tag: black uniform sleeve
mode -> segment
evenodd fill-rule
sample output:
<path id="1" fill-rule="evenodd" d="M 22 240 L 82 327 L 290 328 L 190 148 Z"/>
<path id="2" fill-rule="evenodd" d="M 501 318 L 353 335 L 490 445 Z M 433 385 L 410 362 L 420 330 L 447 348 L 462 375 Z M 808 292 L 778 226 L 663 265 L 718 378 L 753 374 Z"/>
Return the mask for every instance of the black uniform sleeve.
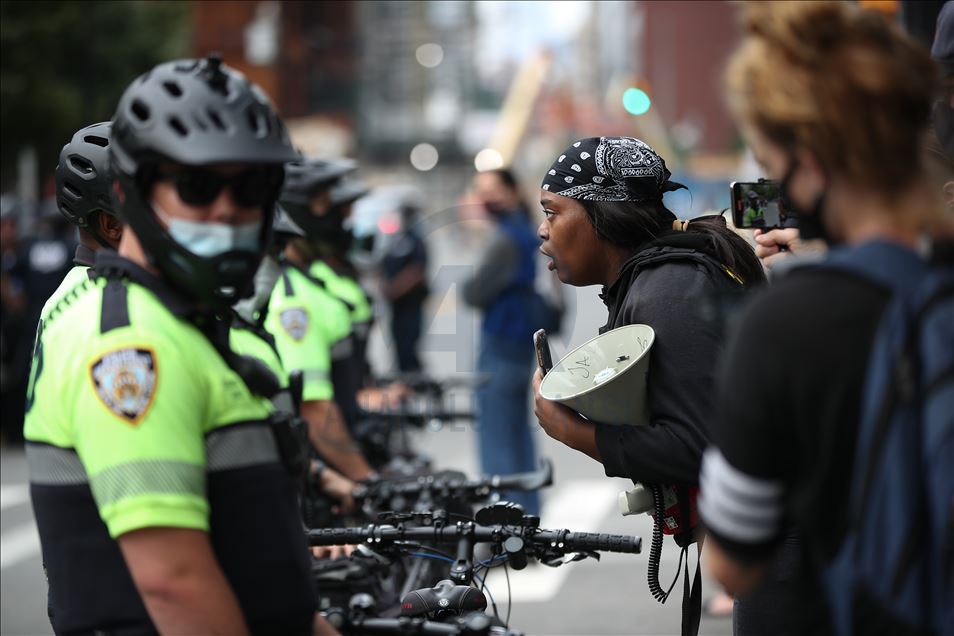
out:
<path id="1" fill-rule="evenodd" d="M 884 289 L 846 273 L 806 269 L 791 272 L 757 295 L 741 315 L 729 343 L 719 377 L 713 448 L 707 451 L 702 470 L 699 510 L 707 529 L 729 553 L 739 559 L 764 556 L 777 545 L 787 527 L 792 527 L 825 558 L 839 545 L 848 520 L 847 511 L 855 441 L 868 356 L 888 295 Z"/>
<path id="2" fill-rule="evenodd" d="M 715 291 L 715 283 L 701 266 L 687 263 L 670 263 L 640 273 L 626 297 L 615 326 L 640 323 L 650 325 L 656 333 L 651 351 L 648 392 L 650 403 L 651 423 L 646 426 L 596 425 L 596 440 L 607 476 L 624 477 L 647 483 L 671 483 L 693 485 L 697 484 L 701 456 L 709 438 L 708 429 L 713 407 L 714 369 L 721 339 L 718 326 L 700 316 L 701 299 Z"/>
<path id="3" fill-rule="evenodd" d="M 791 300 L 783 286 L 770 289 L 759 295 L 741 315 L 730 338 L 719 372 L 715 423 L 713 429 L 713 447 L 706 451 L 701 474 L 700 512 L 707 529 L 727 552 L 741 560 L 758 560 L 769 555 L 782 538 L 786 522 L 784 518 L 785 477 L 796 441 L 786 423 L 790 413 L 783 412 L 792 369 L 783 360 L 789 358 L 788 349 L 799 335 L 786 327 L 792 319 Z"/>

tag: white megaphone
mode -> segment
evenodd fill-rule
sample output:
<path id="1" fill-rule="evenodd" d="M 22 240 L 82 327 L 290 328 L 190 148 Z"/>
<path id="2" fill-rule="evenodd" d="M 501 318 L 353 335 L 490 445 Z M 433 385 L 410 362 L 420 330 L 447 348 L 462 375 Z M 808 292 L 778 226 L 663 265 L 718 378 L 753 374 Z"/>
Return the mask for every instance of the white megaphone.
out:
<path id="1" fill-rule="evenodd" d="M 546 374 L 540 386 L 540 394 L 546 399 L 562 403 L 588 419 L 604 423 L 622 425 L 641 425 L 649 422 L 646 394 L 650 352 L 654 339 L 654 330 L 647 325 L 635 324 L 614 329 L 592 339 L 568 353 Z"/>
<path id="2" fill-rule="evenodd" d="M 649 423 L 649 409 L 647 391 L 650 351 L 656 334 L 649 325 L 635 324 L 617 328 L 599 335 L 568 353 L 546 374 L 540 386 L 540 395 L 546 399 L 562 403 L 590 420 L 614 425 L 644 425 Z M 626 515 L 648 512 L 653 506 L 652 496 L 646 488 L 638 484 L 634 490 L 619 493 L 618 504 L 621 513 Z"/>

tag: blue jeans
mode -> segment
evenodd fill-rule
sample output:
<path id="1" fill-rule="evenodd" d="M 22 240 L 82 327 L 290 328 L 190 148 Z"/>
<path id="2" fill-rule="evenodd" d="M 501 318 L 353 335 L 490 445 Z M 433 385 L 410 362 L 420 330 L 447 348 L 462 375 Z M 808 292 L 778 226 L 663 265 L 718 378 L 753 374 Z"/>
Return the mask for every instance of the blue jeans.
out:
<path id="1" fill-rule="evenodd" d="M 482 471 L 486 474 L 508 474 L 531 471 L 537 468 L 536 454 L 530 425 L 529 408 L 530 383 L 534 362 L 533 350 L 527 343 L 517 343 L 512 340 L 482 333 L 477 372 L 488 380 L 476 391 L 479 452 Z M 540 510 L 539 494 L 535 492 L 505 492 L 504 498 L 522 505 L 527 514 L 539 515 Z"/>

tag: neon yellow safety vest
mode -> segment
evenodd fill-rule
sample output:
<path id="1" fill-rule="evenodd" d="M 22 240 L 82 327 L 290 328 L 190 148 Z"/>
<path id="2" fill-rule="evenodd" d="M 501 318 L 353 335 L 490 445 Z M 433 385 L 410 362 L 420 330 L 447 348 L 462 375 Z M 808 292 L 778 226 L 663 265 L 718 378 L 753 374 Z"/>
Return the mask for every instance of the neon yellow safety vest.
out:
<path id="1" fill-rule="evenodd" d="M 283 272 L 272 293 L 264 326 L 274 337 L 282 364 L 287 372 L 301 371 L 303 378 L 303 401 L 330 400 L 334 395 L 331 379 L 331 361 L 346 358 L 351 355 L 352 348 L 350 315 L 344 305 L 303 271 L 288 263 L 283 263 Z"/>
<path id="2" fill-rule="evenodd" d="M 333 268 L 325 262 L 318 260 L 313 263 L 309 269 L 310 274 L 324 283 L 329 293 L 347 303 L 350 307 L 350 316 L 354 333 L 360 338 L 367 338 L 373 319 L 373 306 L 365 291 L 355 279 L 335 272 Z"/>

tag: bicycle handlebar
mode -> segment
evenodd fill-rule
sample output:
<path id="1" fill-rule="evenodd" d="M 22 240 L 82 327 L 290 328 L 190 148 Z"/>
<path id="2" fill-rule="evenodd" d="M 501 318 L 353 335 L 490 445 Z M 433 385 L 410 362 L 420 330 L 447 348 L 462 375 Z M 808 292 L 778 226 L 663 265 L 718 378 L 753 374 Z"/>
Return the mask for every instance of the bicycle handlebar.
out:
<path id="1" fill-rule="evenodd" d="M 359 415 L 360 423 L 367 425 L 374 424 L 383 425 L 396 423 L 423 426 L 431 421 L 449 422 L 476 419 L 473 411 L 452 411 L 441 408 L 432 410 L 424 408 L 420 409 L 406 408 L 376 411 L 362 410 Z"/>
<path id="2" fill-rule="evenodd" d="M 423 476 L 407 480 L 383 480 L 357 486 L 352 494 L 356 500 L 371 499 L 381 499 L 394 496 L 415 497 L 425 492 L 445 492 L 456 499 L 479 499 L 487 497 L 492 490 L 511 490 L 532 491 L 551 485 L 553 478 L 553 466 L 549 460 L 544 459 L 539 470 L 531 472 L 508 475 L 495 475 L 476 480 L 469 480 L 460 473 L 453 471 Z"/>
<path id="3" fill-rule="evenodd" d="M 638 554 L 641 550 L 641 538 L 637 536 L 608 534 L 602 533 L 572 532 L 564 530 L 557 531 L 542 531 L 534 537 L 534 540 L 548 540 L 553 544 L 563 544 L 568 551 L 588 551 Z"/>
<path id="4" fill-rule="evenodd" d="M 453 377 L 435 378 L 419 373 L 406 373 L 390 376 L 383 376 L 378 378 L 378 384 L 399 383 L 407 385 L 414 391 L 423 392 L 440 393 L 460 388 L 474 388 L 485 384 L 489 379 L 489 374 L 473 374 L 468 377 Z"/>
<path id="5" fill-rule="evenodd" d="M 343 633 L 418 636 L 522 636 L 522 633 L 499 627 L 492 627 L 482 614 L 471 617 L 465 616 L 452 623 L 446 623 L 431 621 L 421 618 L 402 617 L 396 618 L 372 618 L 356 617 L 348 620 Z"/>
<path id="6" fill-rule="evenodd" d="M 430 543 L 456 544 L 461 538 L 472 537 L 475 543 L 502 542 L 511 537 L 518 537 L 535 546 L 560 552 L 571 552 L 582 551 L 627 553 L 636 554 L 641 551 L 641 538 L 636 536 L 550 530 L 502 526 L 477 526 L 471 523 L 460 523 L 443 527 L 411 527 L 384 525 L 371 525 L 361 528 L 332 528 L 309 530 L 308 535 L 309 545 L 316 546 L 366 543 L 370 545 L 403 541 L 414 541 Z"/>

